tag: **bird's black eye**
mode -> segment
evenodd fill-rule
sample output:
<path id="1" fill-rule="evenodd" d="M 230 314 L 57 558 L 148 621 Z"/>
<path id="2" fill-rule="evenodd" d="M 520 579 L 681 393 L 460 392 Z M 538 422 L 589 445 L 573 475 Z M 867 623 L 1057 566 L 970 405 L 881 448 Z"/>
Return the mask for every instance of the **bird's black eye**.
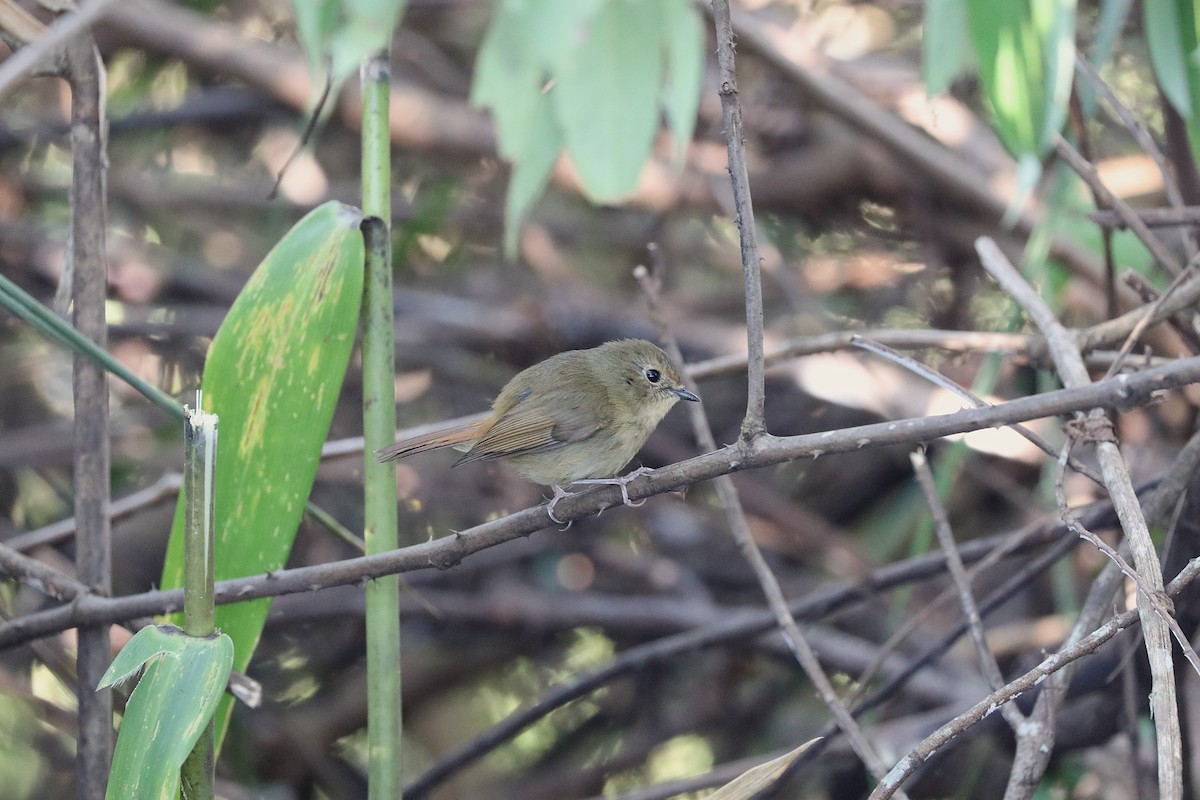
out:
<path id="1" fill-rule="evenodd" d="M 651 368 L 646 369 L 644 374 L 648 381 L 653 384 L 657 384 L 661 379 L 661 374 L 659 370 Z"/>

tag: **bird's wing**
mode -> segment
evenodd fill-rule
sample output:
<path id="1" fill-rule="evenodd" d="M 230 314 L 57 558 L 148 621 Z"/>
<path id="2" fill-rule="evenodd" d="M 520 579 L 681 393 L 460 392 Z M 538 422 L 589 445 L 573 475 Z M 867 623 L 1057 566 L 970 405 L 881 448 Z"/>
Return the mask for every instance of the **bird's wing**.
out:
<path id="1" fill-rule="evenodd" d="M 455 465 L 488 459 L 543 452 L 559 448 L 569 443 L 583 440 L 594 434 L 600 428 L 597 423 L 588 421 L 582 413 L 574 410 L 559 411 L 549 414 L 537 409 L 523 410 L 518 408 L 501 417 L 491 428 Z"/>

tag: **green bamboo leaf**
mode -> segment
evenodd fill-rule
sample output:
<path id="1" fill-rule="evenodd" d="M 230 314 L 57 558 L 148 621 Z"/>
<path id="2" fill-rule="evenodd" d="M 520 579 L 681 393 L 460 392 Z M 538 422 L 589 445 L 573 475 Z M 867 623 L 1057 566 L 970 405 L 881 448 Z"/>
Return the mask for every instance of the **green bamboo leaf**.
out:
<path id="1" fill-rule="evenodd" d="M 309 0 L 294 4 L 297 37 L 309 60 L 310 71 L 314 74 L 320 74 L 327 66 L 325 60 L 328 54 L 329 42 L 340 23 L 341 11 L 341 0 Z"/>
<path id="2" fill-rule="evenodd" d="M 1148 47 L 1156 78 L 1164 94 L 1184 119 L 1192 117 L 1192 107 L 1187 53 L 1195 48 L 1188 48 L 1186 44 L 1188 37 L 1184 29 L 1184 16 L 1192 0 L 1146 0 L 1143 4 L 1144 21 Z"/>
<path id="3" fill-rule="evenodd" d="M 522 150 L 511 156 L 514 162 L 506 195 L 504 252 L 511 259 L 516 256 L 521 221 L 529 209 L 545 189 L 560 150 L 562 141 L 558 126 L 554 119 L 550 99 L 545 95 L 539 95 L 536 102 L 531 108 L 525 140 L 521 143 Z"/>
<path id="4" fill-rule="evenodd" d="M 1031 154 L 1039 158 L 1047 153 L 1065 121 L 1073 73 L 1074 51 L 1075 0 L 1016 0 L 999 3 L 988 0 L 967 0 L 968 25 L 980 70 L 981 81 L 999 134 L 1013 155 Z"/>
<path id="5" fill-rule="evenodd" d="M 1193 152 L 1200 156 L 1200 29 L 1200 17 L 1192 0 L 1146 0 L 1143 4 L 1147 43 L 1156 77 L 1166 98 L 1185 120 Z"/>
<path id="6" fill-rule="evenodd" d="M 666 61 L 666 77 L 663 93 L 663 102 L 668 123 L 673 133 L 676 163 L 681 166 L 694 131 L 700 99 L 705 59 L 706 34 L 700 14 L 691 0 L 663 0 L 656 5 L 662 17 L 663 49 Z"/>
<path id="7" fill-rule="evenodd" d="M 522 9 L 522 18 L 528 46 L 542 64 L 549 66 L 557 63 L 564 53 L 582 44 L 587 39 L 590 22 L 609 0 L 573 0 L 566 2 L 559 0 L 506 0 L 505 6 Z"/>
<path id="8" fill-rule="evenodd" d="M 1109 59 L 1128 18 L 1132 0 L 1102 0 L 1099 4 L 1099 12 L 1095 25 L 1095 30 L 1088 54 L 1089 60 L 1097 69 Z"/>
<path id="9" fill-rule="evenodd" d="M 923 68 L 926 90 L 929 95 L 934 95 L 946 90 L 957 76 L 975 64 L 970 47 L 966 0 L 928 0 L 925 4 L 923 43 Z"/>
<path id="10" fill-rule="evenodd" d="M 1087 59 L 1097 72 L 1111 57 L 1115 46 L 1128 19 L 1132 0 L 1100 0 L 1099 11 L 1094 26 L 1094 33 L 1087 51 Z M 1097 110 L 1096 90 L 1089 80 L 1076 83 L 1082 113 L 1085 119 L 1090 120 L 1096 116 Z"/>
<path id="11" fill-rule="evenodd" d="M 653 4 L 634 0 L 610 0 L 589 20 L 585 36 L 577 46 L 566 50 L 552 72 L 556 82 L 550 93 L 566 147 L 581 178 L 585 194 L 596 203 L 612 203 L 620 200 L 634 191 L 641 169 L 650 151 L 659 123 L 659 95 L 664 67 L 661 46 L 661 18 Z"/>
<path id="12" fill-rule="evenodd" d="M 537 123 L 536 105 L 544 101 L 543 85 L 546 79 L 546 68 L 536 49 L 530 46 L 526 9 L 506 3 L 501 8 L 489 28 L 480 48 L 470 97 L 471 103 L 490 108 L 496 126 L 499 154 L 510 160 L 519 160 Z"/>
<path id="13" fill-rule="evenodd" d="M 332 201 L 319 207 L 300 220 L 264 259 L 235 302 L 211 345 L 203 376 L 205 410 L 220 416 L 222 444 L 217 459 L 215 573 L 217 580 L 262 573 L 285 565 L 315 474 L 355 337 L 363 279 L 363 243 L 359 228 L 361 211 Z M 234 641 L 237 669 L 244 670 L 256 646 L 270 604 L 266 599 L 218 607 L 215 624 Z M 182 513 L 184 498 L 180 497 L 163 573 L 163 587 L 180 587 L 183 577 Z M 227 701 L 218 720 L 218 742 L 223 734 L 228 708 Z"/>
<path id="14" fill-rule="evenodd" d="M 303 0 L 293 3 L 298 37 L 307 54 L 311 70 L 316 74 L 323 74 L 327 68 L 335 92 L 355 72 L 362 60 L 378 52 L 390 43 L 392 35 L 408 0 Z"/>
<path id="15" fill-rule="evenodd" d="M 470 97 L 472 103 L 489 108 L 496 123 L 499 153 L 514 163 L 506 210 L 505 251 L 513 256 L 520 222 L 543 191 L 560 149 L 565 145 L 578 170 L 587 195 L 597 202 L 613 202 L 631 193 L 650 150 L 664 109 L 675 139 L 677 156 L 681 158 L 694 130 L 704 63 L 704 28 L 698 12 L 688 0 L 501 0 L 480 48 Z"/>
<path id="16" fill-rule="evenodd" d="M 106 798 L 129 800 L 148 798 L 172 800 L 177 797 L 181 765 L 215 711 L 224 691 L 232 667 L 234 647 L 228 636 L 190 637 L 174 626 L 149 626 L 139 631 L 125 646 L 107 670 L 98 689 L 127 679 L 144 666 L 144 672 L 127 703 L 111 768 Z"/>

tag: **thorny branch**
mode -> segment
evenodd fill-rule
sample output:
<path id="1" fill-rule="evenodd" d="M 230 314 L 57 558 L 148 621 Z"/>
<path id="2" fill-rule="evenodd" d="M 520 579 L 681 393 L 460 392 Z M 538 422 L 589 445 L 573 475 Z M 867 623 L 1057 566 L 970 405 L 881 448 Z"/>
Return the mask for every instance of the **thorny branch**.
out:
<path id="1" fill-rule="evenodd" d="M 764 467 L 798 459 L 929 441 L 949 435 L 1083 410 L 1097 406 L 1133 407 L 1162 391 L 1200 382 L 1200 357 L 1192 357 L 1160 367 L 1097 382 L 1081 388 L 1058 390 L 978 409 L 967 409 L 950 414 L 892 421 L 796 436 L 764 437 L 749 454 L 737 446 L 729 446 L 650 473 L 629 484 L 627 491 L 633 500 L 682 489 L 730 472 Z M 216 603 L 229 603 L 357 583 L 377 576 L 430 568 L 449 568 L 474 553 L 551 526 L 545 506 L 537 506 L 440 538 L 387 553 L 225 581 L 216 586 Z M 117 598 L 79 597 L 70 605 L 39 612 L 0 625 L 0 649 L 82 624 L 98 624 L 180 609 L 182 591 L 157 591 Z M 619 488 L 605 488 L 573 495 L 559 503 L 554 512 L 566 520 L 576 519 L 621 504 Z"/>

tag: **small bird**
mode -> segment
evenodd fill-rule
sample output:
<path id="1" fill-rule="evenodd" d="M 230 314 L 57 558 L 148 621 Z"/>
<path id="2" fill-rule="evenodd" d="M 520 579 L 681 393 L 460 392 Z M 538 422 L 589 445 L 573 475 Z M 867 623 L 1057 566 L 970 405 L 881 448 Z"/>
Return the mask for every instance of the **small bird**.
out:
<path id="1" fill-rule="evenodd" d="M 491 414 L 479 420 L 402 440 L 375 453 L 379 462 L 450 446 L 467 452 L 453 465 L 503 457 L 527 480 L 554 488 L 548 511 L 552 520 L 562 523 L 553 514 L 554 505 L 569 494 L 562 487 L 572 484 L 619 484 L 625 504 L 632 505 L 625 485 L 647 471 L 643 468 L 618 478 L 612 477 L 634 457 L 663 417 L 681 399 L 699 403 L 699 396 L 685 388 L 678 372 L 662 349 L 646 340 L 626 339 L 606 343 L 591 349 L 562 352 L 520 372 L 505 385 L 492 404 Z"/>

